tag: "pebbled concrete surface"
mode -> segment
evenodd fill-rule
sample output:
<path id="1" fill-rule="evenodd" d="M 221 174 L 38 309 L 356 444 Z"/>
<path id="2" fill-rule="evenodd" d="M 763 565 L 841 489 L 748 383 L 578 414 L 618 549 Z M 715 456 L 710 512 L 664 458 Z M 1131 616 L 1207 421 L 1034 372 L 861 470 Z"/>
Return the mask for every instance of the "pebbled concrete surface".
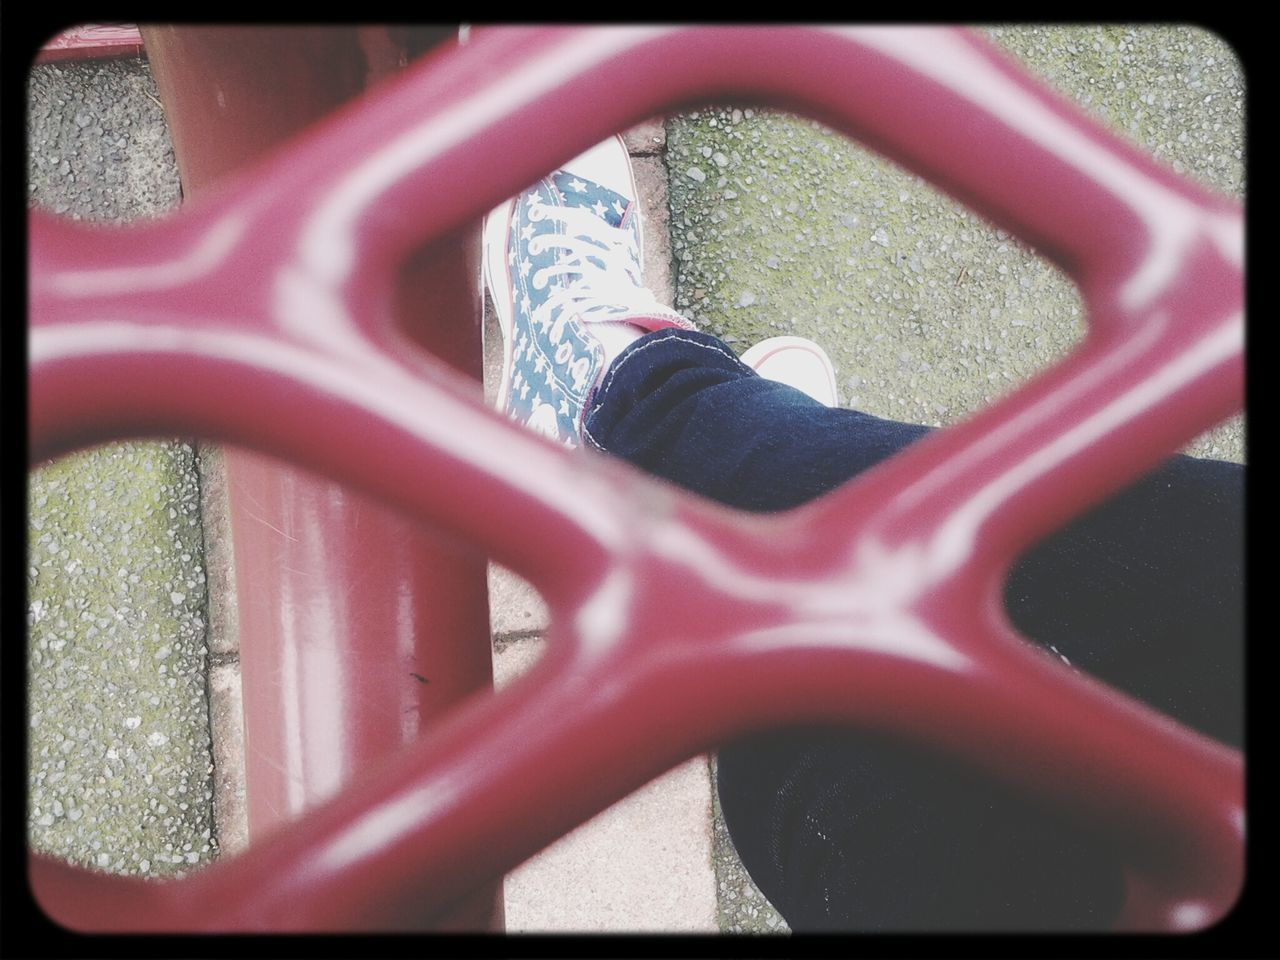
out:
<path id="1" fill-rule="evenodd" d="M 27 833 L 32 847 L 109 872 L 160 876 L 184 872 L 216 855 L 211 803 L 212 760 L 206 678 L 206 593 L 196 456 L 189 443 L 119 443 L 90 450 L 31 473 L 28 494 L 28 623 L 29 773 Z M 157 96 L 145 61 L 118 61 L 34 66 L 28 81 L 28 202 L 72 218 L 114 223 L 162 214 L 180 201 L 177 173 Z"/>
<path id="2" fill-rule="evenodd" d="M 111 61 L 81 61 L 32 66 L 28 82 L 28 190 L 30 203 L 74 219 L 117 223 L 163 214 L 178 204 L 182 192 L 157 90 L 145 60 L 124 59 Z"/>
<path id="3" fill-rule="evenodd" d="M 668 144 L 673 243 L 678 269 L 676 307 L 741 350 L 767 336 L 790 332 L 814 338 L 831 354 L 846 403 L 878 415 L 934 425 L 953 422 L 1065 354 L 1082 337 L 1084 319 L 1078 295 L 1066 277 L 1005 232 L 996 230 L 924 182 L 813 122 L 759 110 L 711 109 L 671 120 Z M 1214 35 L 1193 27 L 991 27 L 986 33 L 1060 90 L 1183 172 L 1236 197 L 1243 193 L 1243 74 L 1229 47 Z M 1195 448 L 1222 457 L 1238 451 L 1239 422 Z"/>
<path id="4" fill-rule="evenodd" d="M 894 419 L 942 427 L 981 407 L 1068 352 L 1083 335 L 1085 317 L 1076 290 L 1066 277 L 1017 240 L 997 230 L 916 177 L 810 120 L 745 107 L 704 109 L 669 119 L 667 144 L 672 242 L 677 265 L 676 307 L 741 351 L 767 335 L 796 334 L 817 340 L 833 358 L 844 404 Z M 996 25 L 981 31 L 1054 87 L 1182 173 L 1236 198 L 1243 198 L 1244 74 L 1230 46 L 1214 33 L 1188 26 Z M 738 862 L 717 812 L 715 848 L 722 930 L 765 933 L 785 929 Z M 1201 436 L 1186 449 L 1197 455 L 1244 461 L 1243 417 L 1238 416 Z"/>

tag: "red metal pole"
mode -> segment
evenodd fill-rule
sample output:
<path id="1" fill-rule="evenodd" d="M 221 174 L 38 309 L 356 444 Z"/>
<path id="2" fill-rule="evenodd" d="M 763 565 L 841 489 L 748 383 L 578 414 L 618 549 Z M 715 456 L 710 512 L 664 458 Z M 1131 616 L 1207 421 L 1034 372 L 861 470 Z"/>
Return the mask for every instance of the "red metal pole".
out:
<path id="1" fill-rule="evenodd" d="M 226 456 L 240 620 L 248 814 L 251 837 L 258 838 L 329 797 L 417 737 L 462 699 L 492 685 L 484 556 L 431 538 L 403 516 L 341 486 L 256 454 L 233 449 Z M 383 28 L 146 27 L 146 48 L 166 110 L 186 199 L 216 191 L 220 178 L 264 154 L 398 67 L 406 43 Z M 464 372 L 481 377 L 480 293 L 475 284 L 477 241 L 467 233 L 412 259 L 401 275 L 396 307 L 405 333 Z M 460 905 L 445 924 L 470 930 L 502 927 L 501 883 Z M 447 316 L 446 325 L 422 321 Z"/>

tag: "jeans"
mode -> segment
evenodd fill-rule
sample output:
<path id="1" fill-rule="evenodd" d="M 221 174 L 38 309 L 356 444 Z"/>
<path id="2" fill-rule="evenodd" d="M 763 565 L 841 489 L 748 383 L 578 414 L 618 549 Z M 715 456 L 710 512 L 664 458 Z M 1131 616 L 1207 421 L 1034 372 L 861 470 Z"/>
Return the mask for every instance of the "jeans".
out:
<path id="1" fill-rule="evenodd" d="M 1105 845 L 1006 786 L 920 746 L 886 735 L 830 726 L 780 729 L 723 745 L 717 760 L 717 787 L 727 828 L 748 872 L 794 930 L 1106 930 L 1124 902 L 1121 866 Z M 1025 638 L 1052 649 L 1073 665 L 1212 737 L 1239 748 L 1243 739 L 1243 466 L 1176 455 L 1138 482 L 1032 548 L 1014 566 L 1005 589 L 1006 610 Z M 924 436 L 930 429 L 825 406 L 787 386 L 760 378 L 715 337 L 665 329 L 635 340 L 609 368 L 585 420 L 585 443 L 722 504 L 753 511 L 782 511 L 823 494 Z"/>

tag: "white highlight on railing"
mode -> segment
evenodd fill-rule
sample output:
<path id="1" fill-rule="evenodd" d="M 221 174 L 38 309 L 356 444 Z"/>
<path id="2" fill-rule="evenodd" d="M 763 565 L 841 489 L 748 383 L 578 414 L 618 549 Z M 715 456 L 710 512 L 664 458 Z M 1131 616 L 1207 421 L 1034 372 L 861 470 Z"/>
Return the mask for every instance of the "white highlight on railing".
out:
<path id="1" fill-rule="evenodd" d="M 163 262 L 136 265 L 56 271 L 46 280 L 47 287 L 53 294 L 68 298 L 127 295 L 176 288 L 193 282 L 215 271 L 245 235 L 248 225 L 247 219 L 233 213 L 223 217 L 203 232 L 193 248 L 184 254 Z"/>
<path id="2" fill-rule="evenodd" d="M 949 30 L 934 28 L 873 27 L 857 29 L 858 38 L 909 67 L 964 95 L 979 109 L 998 117 L 1009 127 L 1082 171 L 1143 220 L 1150 246 L 1138 270 L 1130 276 L 1121 289 L 1121 305 L 1128 310 L 1140 310 L 1164 289 L 1184 261 L 1185 251 L 1207 230 L 1209 217 L 1194 203 L 1155 181 L 1048 108 Z"/>
<path id="3" fill-rule="evenodd" d="M 173 355 L 198 358 L 202 364 L 223 361 L 277 375 L 306 392 L 306 403 L 318 396 L 351 405 L 359 414 L 392 425 L 417 440 L 508 487 L 511 496 L 522 496 L 563 518 L 566 523 L 608 551 L 619 549 L 625 540 L 623 503 L 610 495 L 610 484 L 590 482 L 590 474 L 574 467 L 572 455 L 519 430 L 514 436 L 498 421 L 492 427 L 504 431 L 481 440 L 477 435 L 475 417 L 462 417 L 459 407 L 472 402 L 421 378 L 385 357 L 377 367 L 359 366 L 271 336 L 229 329 L 190 329 L 173 325 L 103 321 L 47 325 L 31 328 L 28 344 L 32 382 L 38 380 L 40 365 L 112 354 Z M 438 503 L 438 517 L 442 522 L 458 514 Z M 528 470 L 511 470 L 512 461 L 527 464 Z"/>
<path id="4" fill-rule="evenodd" d="M 1202 337 L 1192 348 L 1183 351 L 1168 363 L 993 479 L 952 512 L 934 535 L 932 548 L 944 562 L 956 568 L 968 556 L 978 529 L 1000 505 L 1037 479 L 1049 473 L 1121 425 L 1158 406 L 1214 367 L 1242 351 L 1244 331 L 1243 314 L 1237 313 Z"/>
<path id="5" fill-rule="evenodd" d="M 349 363 L 377 366 L 386 362 L 386 358 L 361 331 L 354 321 L 338 290 L 303 270 L 296 261 L 278 268 L 272 292 L 272 315 L 278 327 L 299 340 L 318 346 Z"/>
<path id="6" fill-rule="evenodd" d="M 558 47 L 542 58 L 523 62 L 514 70 L 495 70 L 474 94 L 375 147 L 371 153 L 327 188 L 326 196 L 302 228 L 299 254 L 306 270 L 323 283 L 335 286 L 345 281 L 356 264 L 356 225 L 379 197 L 431 159 L 451 149 L 565 82 L 566 78 L 612 58 L 618 50 L 637 42 L 631 34 L 601 31 L 598 43 L 570 45 L 568 50 Z"/>
<path id="7" fill-rule="evenodd" d="M 952 671 L 964 671 L 973 661 L 944 640 L 910 612 L 911 605 L 935 585 L 939 567 L 927 553 L 928 543 L 914 540 L 892 550 L 869 536 L 860 539 L 852 568 L 841 572 L 838 585 L 834 580 L 789 580 L 781 576 L 755 577 L 680 524 L 662 524 L 648 540 L 656 553 L 665 559 L 687 565 L 691 576 L 697 574 L 723 593 L 750 602 L 779 605 L 782 625 L 754 630 L 741 636 L 736 643 L 743 649 L 804 646 L 855 649 L 882 652 Z"/>
<path id="8" fill-rule="evenodd" d="M 1212 914 L 1210 907 L 1205 903 L 1193 901 L 1186 901 L 1176 905 L 1171 909 L 1170 917 L 1175 929 L 1187 931 L 1203 928 L 1209 921 Z"/>
<path id="9" fill-rule="evenodd" d="M 575 626 L 582 643 L 582 652 L 588 656 L 602 654 L 613 648 L 625 635 L 630 619 L 630 611 L 635 590 L 634 575 L 623 566 L 615 564 L 600 585 L 579 608 L 575 620 Z"/>
<path id="10" fill-rule="evenodd" d="M 404 840 L 419 825 L 430 821 L 437 812 L 454 803 L 461 793 L 458 779 L 446 772 L 438 772 L 427 782 L 401 793 L 365 812 L 333 840 L 319 849 L 316 871 L 321 875 L 337 873 L 359 862 L 389 849 L 398 841 Z"/>

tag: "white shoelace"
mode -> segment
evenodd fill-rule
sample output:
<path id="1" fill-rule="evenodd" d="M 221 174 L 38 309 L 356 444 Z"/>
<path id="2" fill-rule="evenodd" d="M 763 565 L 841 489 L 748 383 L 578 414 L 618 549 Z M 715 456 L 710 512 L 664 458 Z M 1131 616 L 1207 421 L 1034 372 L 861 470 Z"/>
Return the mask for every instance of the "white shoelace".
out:
<path id="1" fill-rule="evenodd" d="M 563 207 L 534 203 L 529 207 L 529 219 L 535 222 L 549 216 L 562 222 L 565 231 L 533 237 L 529 242 L 529 252 L 536 254 L 549 247 L 562 250 L 555 263 L 535 271 L 531 279 L 534 288 L 543 289 L 556 277 L 564 277 L 562 284 L 553 288 L 540 310 L 552 317 L 569 307 L 584 321 L 609 319 L 619 311 L 642 313 L 656 310 L 667 312 L 641 280 L 640 266 L 630 233 L 601 220 L 588 209 Z"/>

